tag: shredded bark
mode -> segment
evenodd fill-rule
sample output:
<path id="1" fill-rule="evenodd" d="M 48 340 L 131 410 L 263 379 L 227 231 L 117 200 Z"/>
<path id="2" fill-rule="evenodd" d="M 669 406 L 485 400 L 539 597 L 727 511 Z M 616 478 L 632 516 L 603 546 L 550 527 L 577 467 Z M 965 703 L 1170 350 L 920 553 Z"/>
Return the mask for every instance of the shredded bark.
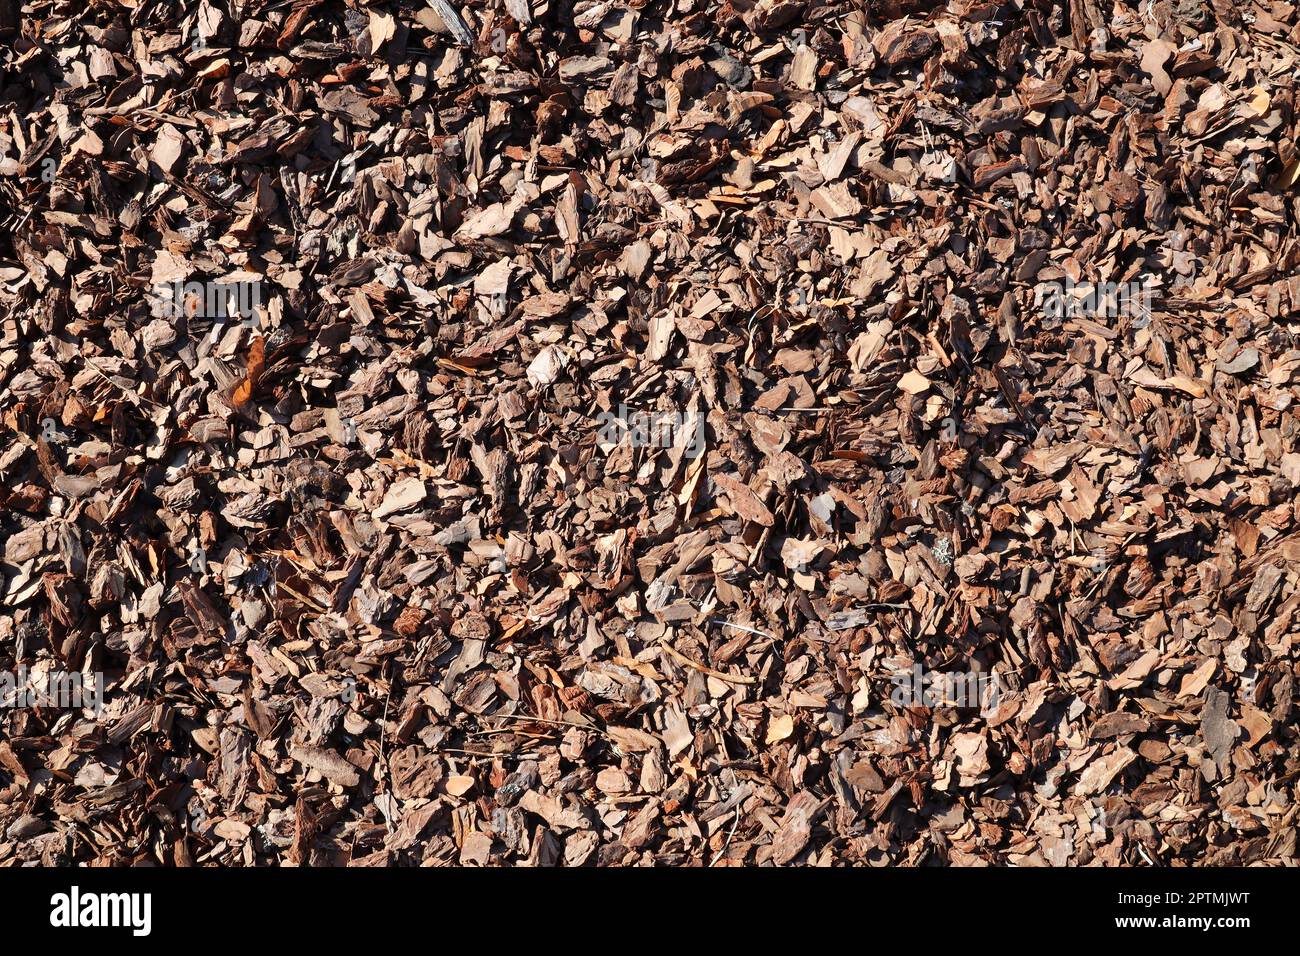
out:
<path id="1" fill-rule="evenodd" d="M 85 4 L 0 0 L 0 670 L 17 678 L 0 692 L 0 865 L 1185 865 L 1295 862 L 1297 753 L 1293 715 L 1300 605 L 1300 380 L 1296 89 L 1300 17 L 1286 0 L 921 2 L 429 0 L 141 0 Z M 16 684 L 57 680 L 79 698 L 24 697 Z"/>

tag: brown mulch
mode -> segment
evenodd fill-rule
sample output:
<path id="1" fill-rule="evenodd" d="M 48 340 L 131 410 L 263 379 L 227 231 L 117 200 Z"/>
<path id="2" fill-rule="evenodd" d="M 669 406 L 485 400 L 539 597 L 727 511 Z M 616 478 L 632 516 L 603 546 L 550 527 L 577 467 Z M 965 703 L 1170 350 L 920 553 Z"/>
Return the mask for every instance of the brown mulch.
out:
<path id="1" fill-rule="evenodd" d="M 0 1 L 0 670 L 83 672 L 102 692 L 103 710 L 41 706 L 0 709 L 0 864 L 342 865 L 1185 865 L 1295 862 L 1299 760 L 1293 716 L 1300 606 L 1300 388 L 1297 107 L 1300 19 L 1295 2 L 1226 0 L 806 3 L 799 0 L 456 0 Z M 994 674 L 1003 692 L 993 709 L 895 702 L 891 675 L 913 669 Z M 251 320 L 157 312 L 156 288 L 193 281 L 255 285 L 259 302 Z M 1118 314 L 1041 308 L 1044 283 L 1144 283 L 1152 308 Z M 611 440 L 601 427 L 622 408 L 702 420 L 702 442 Z"/>

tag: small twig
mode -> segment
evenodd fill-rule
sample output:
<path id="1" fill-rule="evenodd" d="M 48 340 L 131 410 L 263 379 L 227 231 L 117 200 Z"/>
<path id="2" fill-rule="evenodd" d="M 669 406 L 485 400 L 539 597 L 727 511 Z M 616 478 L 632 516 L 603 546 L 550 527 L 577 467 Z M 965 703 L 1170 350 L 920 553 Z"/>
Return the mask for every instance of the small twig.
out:
<path id="1" fill-rule="evenodd" d="M 514 734 L 518 735 L 519 733 L 510 728 L 495 728 L 491 729 L 476 730 L 469 732 L 470 736 L 483 737 L 507 734 Z M 553 739 L 552 735 L 555 731 L 547 730 L 542 732 L 534 733 L 522 732 L 524 736 L 536 739 Z"/>
<path id="2" fill-rule="evenodd" d="M 393 791 L 393 784 L 390 765 L 386 756 L 386 741 L 387 719 L 392 688 L 392 680 L 390 675 L 388 682 L 383 713 L 381 720 L 381 763 L 388 778 L 389 793 Z M 390 834 L 392 831 L 392 823 L 385 818 Z"/>
<path id="3" fill-rule="evenodd" d="M 283 582 L 276 582 L 277 587 L 285 591 L 302 602 L 316 609 L 317 612 L 323 614 L 328 613 L 329 609 L 309 597 L 302 594 L 297 591 Z"/>
<path id="4" fill-rule="evenodd" d="M 708 867 L 712 868 L 725 853 L 729 847 L 737 827 L 741 814 L 741 808 L 737 805 L 734 815 L 732 824 L 726 841 L 723 847 L 715 854 Z"/>
<path id="5" fill-rule="evenodd" d="M 660 645 L 682 664 L 705 674 L 727 682 L 743 684 L 756 684 L 756 678 L 751 677 L 731 675 L 697 663 L 668 644 L 664 643 Z"/>
<path id="6" fill-rule="evenodd" d="M 585 724 L 573 721 L 554 720 L 526 715 L 492 714 L 487 716 L 483 719 L 503 719 L 571 727 L 595 732 L 606 735 L 602 729 L 593 724 Z"/>
<path id="7" fill-rule="evenodd" d="M 748 626 L 731 623 L 720 619 L 711 619 L 713 623 L 769 638 L 774 640 L 775 636 L 766 632 Z"/>
<path id="8" fill-rule="evenodd" d="M 534 756 L 532 752 L 525 754 L 519 754 L 506 751 L 495 753 L 468 750 L 457 748 L 437 748 L 436 752 L 443 753 L 452 753 L 473 756 L 483 758 L 511 757 L 520 758 L 527 756 Z"/>

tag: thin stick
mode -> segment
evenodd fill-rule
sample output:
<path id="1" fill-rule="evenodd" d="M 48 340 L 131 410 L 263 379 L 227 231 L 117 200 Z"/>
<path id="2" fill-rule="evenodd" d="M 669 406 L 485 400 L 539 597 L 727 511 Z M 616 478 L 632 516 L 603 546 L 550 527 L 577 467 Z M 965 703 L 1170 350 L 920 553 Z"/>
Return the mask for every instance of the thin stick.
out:
<path id="1" fill-rule="evenodd" d="M 593 724 L 586 724 L 570 721 L 554 720 L 524 715 L 494 714 L 488 715 L 483 719 L 500 719 L 515 720 L 523 722 L 534 722 L 538 723 L 572 727 L 604 734 L 603 730 Z"/>
<path id="2" fill-rule="evenodd" d="M 763 631 L 743 625 L 735 624 L 719 619 L 712 619 L 713 623 L 758 635 L 766 637 L 774 640 L 775 636 Z"/>
<path id="3" fill-rule="evenodd" d="M 681 663 L 700 672 L 726 682 L 742 684 L 756 684 L 756 678 L 744 676 L 731 675 L 700 664 L 687 657 L 667 643 L 659 645 L 665 649 Z"/>
<path id="4" fill-rule="evenodd" d="M 738 806 L 735 811 L 732 825 L 729 832 L 728 837 L 723 847 L 718 852 L 708 866 L 712 868 L 725 853 L 729 847 L 736 830 L 741 814 L 740 808 Z"/>

